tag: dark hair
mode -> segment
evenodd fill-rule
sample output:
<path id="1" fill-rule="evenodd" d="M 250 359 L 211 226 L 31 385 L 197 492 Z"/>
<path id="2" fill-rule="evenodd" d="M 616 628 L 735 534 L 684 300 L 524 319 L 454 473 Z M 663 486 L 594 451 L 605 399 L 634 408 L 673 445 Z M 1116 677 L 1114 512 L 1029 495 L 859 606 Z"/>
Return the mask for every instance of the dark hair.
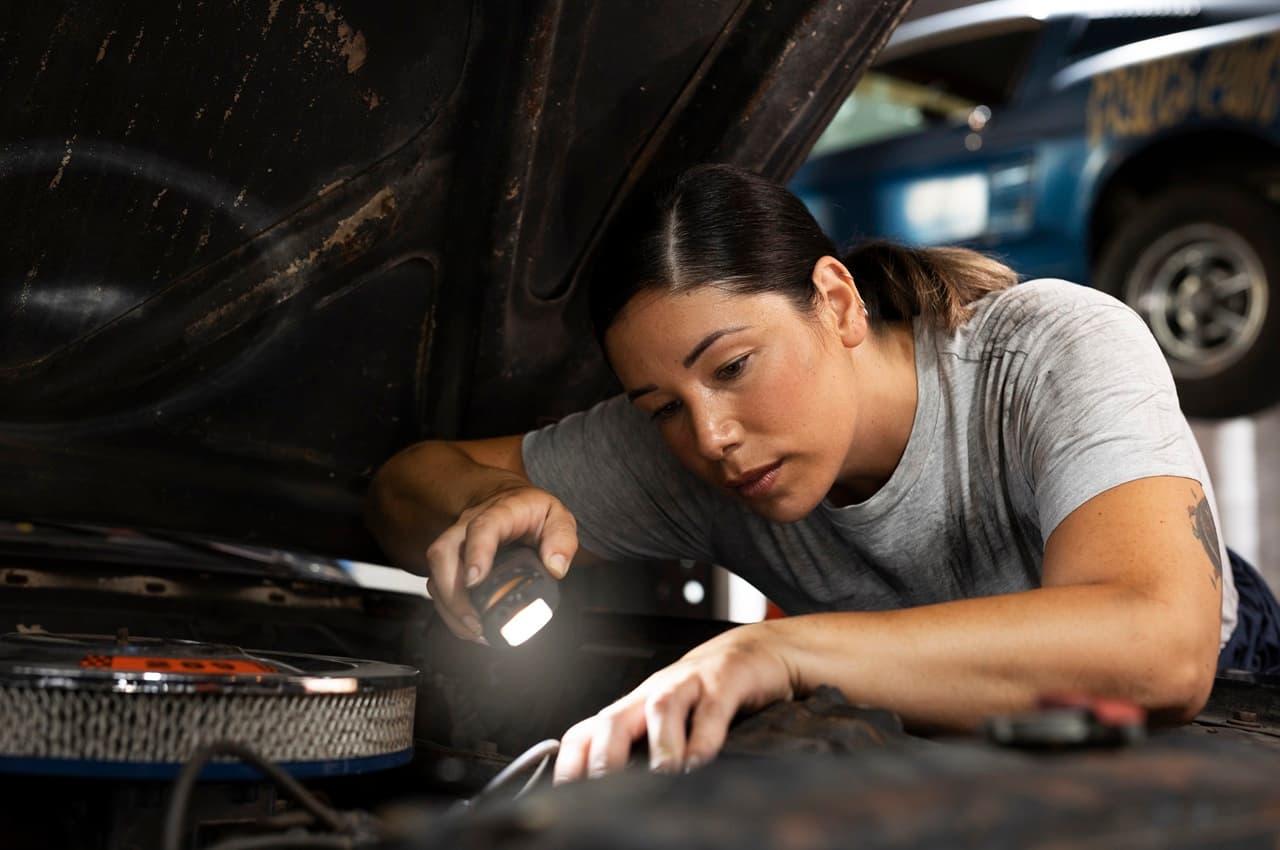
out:
<path id="1" fill-rule="evenodd" d="M 778 293 L 789 297 L 798 309 L 809 314 L 816 305 L 811 271 L 822 256 L 837 256 L 851 272 L 874 325 L 921 315 L 950 330 L 964 323 L 972 313 L 971 303 L 988 293 L 1016 284 L 1016 274 L 1004 264 L 971 250 L 959 248 L 912 248 L 881 240 L 865 241 L 841 256 L 802 202 L 784 187 L 733 165 L 701 165 L 685 172 L 657 204 L 628 215 L 615 228 L 592 278 L 590 315 L 600 340 L 632 297 L 649 290 L 678 292 L 708 285 L 739 294 Z"/>

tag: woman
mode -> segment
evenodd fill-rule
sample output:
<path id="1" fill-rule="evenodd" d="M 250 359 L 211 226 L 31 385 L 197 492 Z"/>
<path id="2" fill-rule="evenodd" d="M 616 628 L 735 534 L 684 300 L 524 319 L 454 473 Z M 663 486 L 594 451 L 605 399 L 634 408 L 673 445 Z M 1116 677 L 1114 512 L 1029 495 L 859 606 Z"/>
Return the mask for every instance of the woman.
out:
<path id="1" fill-rule="evenodd" d="M 460 636 L 479 639 L 480 627 L 465 591 L 483 578 L 499 545 L 519 538 L 535 543 L 548 570 L 559 578 L 587 553 L 602 558 L 691 558 L 726 564 L 796 616 L 735 628 L 706 643 L 565 735 L 555 771 L 558 782 L 606 773 L 625 765 L 633 741 L 647 735 L 653 770 L 691 770 L 716 755 L 734 713 L 834 684 L 852 701 L 891 708 L 916 728 L 971 728 L 986 716 L 1028 708 L 1044 692 L 1070 690 L 1132 699 L 1170 721 L 1191 719 L 1207 699 L 1221 647 L 1233 633 L 1238 604 L 1208 477 L 1159 350 L 1137 315 L 1106 295 L 1062 281 L 1017 282 L 1010 269 L 970 251 L 867 244 L 842 260 L 801 203 L 785 189 L 731 166 L 704 166 L 685 174 L 647 222 L 625 231 L 629 241 L 597 268 L 592 318 L 625 394 L 525 437 L 416 445 L 397 456 L 377 475 L 371 495 L 370 525 L 398 564 L 427 574 L 440 617 Z"/>

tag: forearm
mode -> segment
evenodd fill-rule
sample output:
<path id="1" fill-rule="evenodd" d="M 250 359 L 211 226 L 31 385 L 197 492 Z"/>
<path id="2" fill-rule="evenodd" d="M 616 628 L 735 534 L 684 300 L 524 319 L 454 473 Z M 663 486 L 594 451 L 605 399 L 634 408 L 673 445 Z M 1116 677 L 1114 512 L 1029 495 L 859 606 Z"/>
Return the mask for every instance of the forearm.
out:
<path id="1" fill-rule="evenodd" d="M 1176 606 L 1145 597 L 1119 584 L 1057 586 L 1020 593 L 893 611 L 809 615 L 761 624 L 789 667 L 795 690 L 802 694 L 823 683 L 839 687 L 851 701 L 895 709 L 913 726 L 968 729 L 992 714 L 1028 709 L 1042 693 L 1068 691 L 1127 698 L 1172 719 L 1187 719 L 1198 710 L 1207 695 L 1216 662 L 1217 639 L 1186 631 Z"/>
<path id="2" fill-rule="evenodd" d="M 441 441 L 420 443 L 403 451 L 383 465 L 372 482 L 366 503 L 366 523 L 386 553 L 400 566 L 415 572 L 424 572 L 423 553 L 433 540 L 456 520 L 467 507 L 505 487 L 528 485 L 528 480 L 514 472 L 478 463 L 455 445 Z"/>

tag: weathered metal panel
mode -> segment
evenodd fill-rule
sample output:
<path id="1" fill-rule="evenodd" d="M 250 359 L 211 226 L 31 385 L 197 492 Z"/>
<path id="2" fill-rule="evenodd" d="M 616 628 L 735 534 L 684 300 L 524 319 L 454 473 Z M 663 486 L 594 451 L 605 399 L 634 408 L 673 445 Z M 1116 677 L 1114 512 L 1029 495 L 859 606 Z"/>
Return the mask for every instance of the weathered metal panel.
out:
<path id="1" fill-rule="evenodd" d="M 445 2 L 373 4 L 271 0 L 150 4 L 66 1 L 6 3 L 0 19 L 0 471 L 0 516 L 87 520 L 195 531 L 358 556 L 375 554 L 359 520 L 359 501 L 372 471 L 398 448 L 423 437 L 519 431 L 599 398 L 611 383 L 584 323 L 582 271 L 612 218 L 628 198 L 697 161 L 725 158 L 784 177 L 906 6 L 904 0 L 758 2 L 663 0 L 610 4 Z"/>

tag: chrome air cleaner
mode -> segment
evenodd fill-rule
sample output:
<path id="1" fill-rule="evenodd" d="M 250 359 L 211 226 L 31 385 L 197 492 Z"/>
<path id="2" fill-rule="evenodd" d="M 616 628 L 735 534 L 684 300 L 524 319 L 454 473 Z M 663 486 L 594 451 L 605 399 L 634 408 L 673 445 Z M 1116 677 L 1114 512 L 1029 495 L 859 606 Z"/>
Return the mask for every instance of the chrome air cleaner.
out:
<path id="1" fill-rule="evenodd" d="M 188 641 L 131 637 L 122 632 L 119 636 L 52 634 L 7 634 L 0 641 L 0 772 L 153 778 L 171 777 L 199 745 L 218 740 L 241 741 L 300 777 L 367 772 L 404 763 L 411 757 L 416 671 L 408 667 L 344 658 L 260 651 Z M 205 776 L 226 778 L 257 777 L 256 771 L 236 763 L 214 763 Z"/>

